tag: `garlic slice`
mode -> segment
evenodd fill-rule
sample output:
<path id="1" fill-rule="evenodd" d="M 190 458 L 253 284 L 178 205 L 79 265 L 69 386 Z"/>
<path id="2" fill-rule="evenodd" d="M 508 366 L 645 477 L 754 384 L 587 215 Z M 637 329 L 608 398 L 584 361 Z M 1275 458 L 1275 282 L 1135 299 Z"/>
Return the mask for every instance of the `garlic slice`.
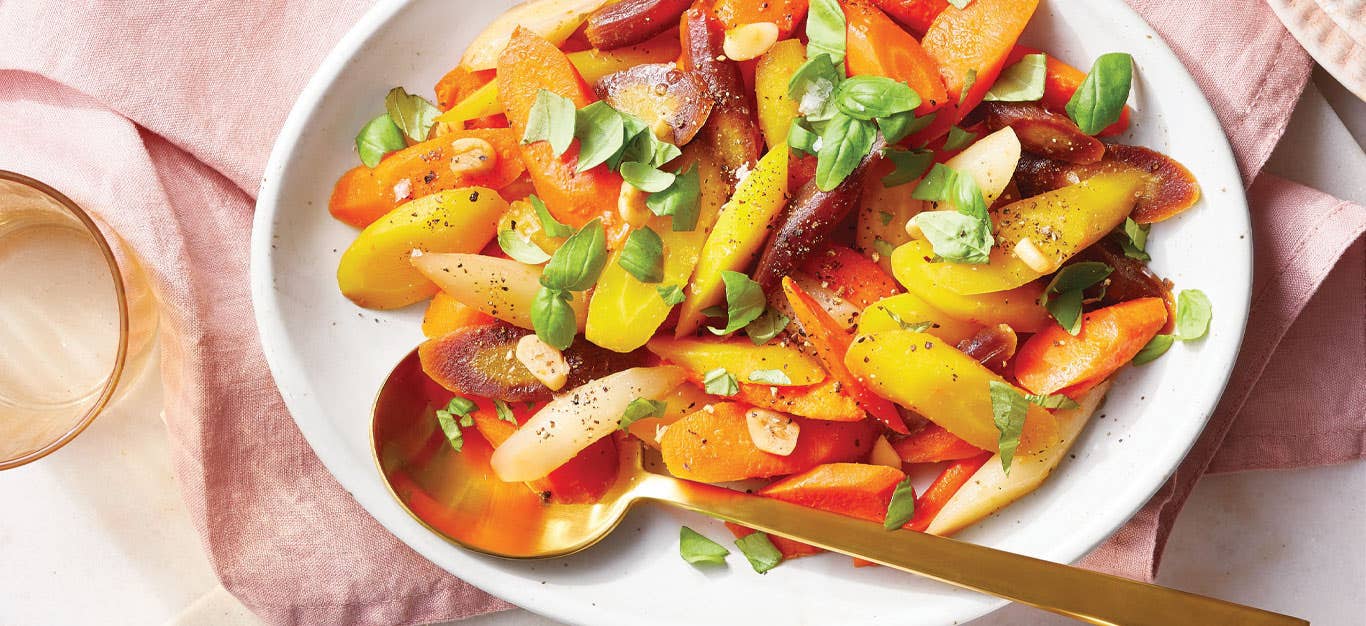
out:
<path id="1" fill-rule="evenodd" d="M 902 469 L 902 459 L 890 443 L 885 436 L 879 436 L 873 445 L 869 459 L 869 463 L 875 465 L 881 465 L 894 468 L 900 470 Z"/>
<path id="2" fill-rule="evenodd" d="M 765 452 L 782 456 L 788 456 L 795 450 L 800 430 L 799 426 L 791 416 L 765 409 L 751 408 L 745 414 L 750 437 L 757 448 Z"/>
<path id="3" fill-rule="evenodd" d="M 553 391 L 558 391 L 566 384 L 569 367 L 561 351 L 550 345 L 534 334 L 523 336 L 517 343 L 515 356 L 536 378 Z"/>

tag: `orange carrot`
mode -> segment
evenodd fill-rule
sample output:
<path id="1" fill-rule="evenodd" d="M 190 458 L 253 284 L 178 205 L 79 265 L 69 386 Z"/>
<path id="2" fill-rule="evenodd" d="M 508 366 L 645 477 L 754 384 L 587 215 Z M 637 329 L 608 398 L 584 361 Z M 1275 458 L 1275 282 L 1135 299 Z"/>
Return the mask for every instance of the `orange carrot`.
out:
<path id="1" fill-rule="evenodd" d="M 874 442 L 875 431 L 868 421 L 852 422 L 836 422 L 793 418 L 799 428 L 797 445 L 787 457 L 769 453 L 756 448 L 749 433 L 745 412 L 748 407 L 738 403 L 719 403 L 687 415 L 667 428 L 660 442 L 663 459 L 670 473 L 681 478 L 706 482 L 722 482 L 797 473 L 825 463 L 853 461 L 866 455 Z"/>
<path id="2" fill-rule="evenodd" d="M 962 9 L 947 7 L 936 17 L 921 42 L 927 55 L 938 61 L 950 101 L 956 105 L 952 122 L 956 122 L 977 105 L 998 76 L 1020 35 L 1037 8 L 1038 0 L 974 0 Z"/>
<path id="3" fill-rule="evenodd" d="M 471 71 L 467 67 L 460 65 L 450 71 L 439 80 L 434 88 L 438 108 L 443 111 L 449 110 L 454 105 L 467 97 L 472 93 L 492 81 L 496 75 L 496 70 Z"/>
<path id="4" fill-rule="evenodd" d="M 518 154 L 518 138 L 508 129 L 454 130 L 439 137 L 418 143 L 388 155 L 373 169 L 362 166 L 348 171 L 337 181 L 329 202 L 329 211 L 336 219 L 359 228 L 365 227 L 403 202 L 448 189 L 471 186 L 482 186 L 498 190 L 519 178 L 525 170 Z M 450 169 L 453 156 L 452 143 L 464 138 L 482 139 L 492 145 L 496 153 L 496 163 L 486 171 L 457 173 Z"/>
<path id="5" fill-rule="evenodd" d="M 950 433 L 942 427 L 930 422 L 924 427 L 907 437 L 892 442 L 893 447 L 905 463 L 932 463 L 970 458 L 980 455 L 983 451 Z"/>
<path id="6" fill-rule="evenodd" d="M 1065 113 L 1066 105 L 1084 80 L 1086 72 L 1061 61 L 1051 55 L 1046 55 L 1045 89 L 1041 104 L 1050 111 Z M 1113 136 L 1125 132 L 1129 127 L 1132 109 L 1126 105 L 1117 121 L 1100 132 L 1097 136 Z M 1017 45 L 1013 50 L 1007 61 L 1006 66 L 1016 63 L 1025 55 L 1039 53 L 1039 50 Z"/>
<path id="7" fill-rule="evenodd" d="M 933 21 L 948 5 L 947 0 L 871 0 L 876 6 L 902 25 L 908 28 L 918 35 L 923 35 L 929 28 Z"/>
<path id="8" fill-rule="evenodd" d="M 747 24 L 766 22 L 775 23 L 779 29 L 779 39 L 786 39 L 793 35 L 797 26 L 803 22 L 807 14 L 809 6 L 809 0 L 716 0 L 713 6 L 713 13 L 728 29 Z"/>
<path id="9" fill-rule="evenodd" d="M 618 471 L 618 450 L 613 438 L 607 437 L 593 443 L 544 478 L 526 483 L 531 490 L 542 495 L 543 500 L 560 504 L 584 504 L 596 502 L 614 484 Z M 514 424 L 499 417 L 493 402 L 486 398 L 469 398 L 480 407 L 471 415 L 476 429 L 495 449 L 514 433 L 520 424 L 524 423 L 544 405 L 529 406 L 524 403 L 509 403 L 508 407 L 518 423 Z"/>
<path id="10" fill-rule="evenodd" d="M 497 76 L 500 101 L 518 140 L 524 136 L 530 113 L 540 91 L 544 89 L 568 99 L 579 109 L 598 99 L 566 55 L 547 40 L 520 27 L 514 34 L 499 60 Z M 579 149 L 577 141 L 558 157 L 547 141 L 520 145 L 520 151 L 538 195 L 557 219 L 576 228 L 597 217 L 604 217 L 604 222 L 615 222 L 617 198 L 622 184 L 622 178 L 603 164 L 584 172 L 577 171 Z"/>
<path id="11" fill-rule="evenodd" d="M 994 454 L 987 452 L 971 458 L 954 461 L 940 474 L 926 490 L 917 497 L 915 511 L 912 519 L 904 528 L 921 532 L 925 530 L 949 500 Z"/>
<path id="12" fill-rule="evenodd" d="M 920 95 L 922 103 L 915 111 L 916 115 L 923 115 L 941 108 L 948 102 L 939 64 L 913 37 L 880 11 L 861 0 L 842 3 L 846 16 L 846 62 L 851 75 L 872 75 L 888 77 L 907 84 Z"/>
<path id="13" fill-rule="evenodd" d="M 851 343 L 850 336 L 818 303 L 789 277 L 784 277 L 782 282 L 785 294 L 795 316 L 805 335 L 832 378 L 840 383 L 842 392 L 849 394 L 863 409 L 894 432 L 905 434 L 909 432 L 895 406 L 889 401 L 872 393 L 845 367 L 843 359 Z"/>
<path id="14" fill-rule="evenodd" d="M 856 463 L 831 463 L 818 466 L 799 474 L 782 479 L 759 490 L 760 495 L 808 507 L 875 522 L 883 522 L 896 485 L 906 477 L 902 471 L 887 466 Z"/>
<path id="15" fill-rule="evenodd" d="M 427 338 L 434 338 L 442 336 L 460 328 L 480 324 L 491 324 L 496 322 L 495 318 L 463 304 L 443 292 L 439 292 L 430 301 L 422 322 L 422 331 Z"/>
<path id="16" fill-rule="evenodd" d="M 1036 394 L 1052 394 L 1060 391 L 1068 395 L 1076 395 L 1077 387 L 1093 385 L 1109 376 L 1133 358 L 1165 325 L 1168 313 L 1162 298 L 1150 297 L 1127 301 L 1084 314 L 1079 335 L 1072 336 L 1059 326 L 1053 325 L 1034 335 L 1020 347 L 1015 358 L 1015 375 L 1021 385 Z"/>
<path id="17" fill-rule="evenodd" d="M 801 557 L 822 553 L 822 549 L 777 535 L 768 535 L 769 539 L 782 555 L 784 560 L 788 560 Z M 738 540 L 756 532 L 754 529 L 726 521 L 725 525 Z"/>
<path id="18" fill-rule="evenodd" d="M 827 285 L 840 297 L 862 310 L 883 299 L 903 292 L 898 283 L 875 262 L 847 246 L 830 244 L 823 249 L 809 255 L 802 261 L 801 270 Z"/>
<path id="19" fill-rule="evenodd" d="M 769 409 L 802 417 L 821 420 L 843 422 L 855 422 L 865 420 L 866 414 L 854 399 L 840 391 L 841 385 L 838 381 L 828 378 L 818 384 L 802 386 L 774 386 L 742 382 L 738 383 L 739 391 L 733 399 L 758 407 Z"/>

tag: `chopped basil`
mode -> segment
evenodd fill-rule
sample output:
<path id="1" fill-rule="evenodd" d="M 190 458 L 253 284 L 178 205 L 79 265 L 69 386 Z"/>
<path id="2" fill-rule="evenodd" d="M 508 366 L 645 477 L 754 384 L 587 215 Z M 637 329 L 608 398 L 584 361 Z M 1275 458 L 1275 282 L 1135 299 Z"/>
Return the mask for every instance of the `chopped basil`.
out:
<path id="1" fill-rule="evenodd" d="M 624 180 L 641 191 L 655 193 L 663 191 L 671 186 L 676 178 L 675 174 L 660 170 L 647 163 L 631 161 L 622 163 L 619 171 Z"/>
<path id="2" fill-rule="evenodd" d="M 818 154 L 820 137 L 806 127 L 806 122 L 802 117 L 794 118 L 787 137 L 787 142 L 790 148 L 802 152 L 813 155 Z"/>
<path id="3" fill-rule="evenodd" d="M 574 125 L 574 136 L 580 143 L 578 158 L 577 171 L 584 172 L 608 161 L 619 154 L 625 146 L 625 123 L 621 114 L 603 101 L 598 101 L 578 110 Z"/>
<path id="4" fill-rule="evenodd" d="M 976 137 L 976 133 L 965 130 L 957 126 L 951 126 L 943 148 L 944 151 L 955 151 L 967 147 Z"/>
<path id="5" fill-rule="evenodd" d="M 531 307 L 531 318 L 536 335 L 547 344 L 561 350 L 567 349 L 572 344 L 577 331 L 577 322 L 573 308 L 569 304 L 573 297 L 571 292 L 542 286 L 533 300 Z"/>
<path id="6" fill-rule="evenodd" d="M 618 264 L 638 280 L 644 283 L 657 283 L 662 281 L 664 261 L 662 239 L 647 226 L 632 231 L 626 240 L 618 259 Z"/>
<path id="7" fill-rule="evenodd" d="M 543 230 L 549 237 L 556 238 L 564 238 L 573 235 L 575 231 L 571 227 L 560 222 L 551 215 L 543 201 L 538 197 L 534 195 L 529 195 L 527 199 L 533 207 Z"/>
<path id="8" fill-rule="evenodd" d="M 723 396 L 732 396 L 738 393 L 738 382 L 735 377 L 728 372 L 723 368 L 718 368 L 706 372 L 703 376 L 704 389 L 706 393 Z"/>
<path id="9" fill-rule="evenodd" d="M 966 101 L 969 94 L 977 81 L 977 73 L 976 69 L 969 69 L 966 73 L 957 104 L 957 106 L 961 109 Z"/>
<path id="10" fill-rule="evenodd" d="M 1086 78 L 1066 105 L 1066 112 L 1084 133 L 1094 135 L 1119 120 L 1130 93 L 1133 68 L 1132 57 L 1126 53 L 1108 53 L 1097 58 Z"/>
<path id="11" fill-rule="evenodd" d="M 661 286 L 656 288 L 657 292 L 666 305 L 673 306 L 683 302 L 686 297 L 682 289 L 677 285 Z"/>
<path id="12" fill-rule="evenodd" d="M 1047 310 L 1062 328 L 1071 335 L 1076 336 L 1081 330 L 1083 314 L 1082 307 L 1084 298 L 1082 290 L 1077 289 L 1063 292 L 1050 299 L 1046 305 Z"/>
<path id="13" fill-rule="evenodd" d="M 764 369 L 762 370 L 752 370 L 748 376 L 749 382 L 756 383 L 762 383 L 774 385 L 789 385 L 793 383 L 786 373 L 779 369 Z"/>
<path id="14" fill-rule="evenodd" d="M 936 113 L 932 112 L 922 117 L 917 117 L 911 111 L 877 119 L 877 123 L 884 137 L 889 144 L 898 144 L 906 137 L 927 127 L 936 118 Z"/>
<path id="15" fill-rule="evenodd" d="M 1182 341 L 1192 341 L 1202 338 L 1207 334 L 1212 316 L 1212 306 L 1207 296 L 1201 291 L 1197 289 L 1182 290 L 1177 296 L 1176 327 L 1176 337 Z"/>
<path id="16" fill-rule="evenodd" d="M 866 121 L 911 111 L 921 104 L 920 96 L 906 84 L 886 77 L 878 76 L 854 76 L 842 82 L 835 92 L 834 101 L 838 109 L 847 116 Z"/>
<path id="17" fill-rule="evenodd" d="M 620 419 L 619 425 L 621 430 L 626 431 L 631 424 L 640 419 L 651 417 L 662 417 L 667 406 L 666 402 L 652 400 L 645 398 L 636 398 L 629 403 Z"/>
<path id="18" fill-rule="evenodd" d="M 1114 232 L 1114 237 L 1127 257 L 1143 261 L 1148 261 L 1152 258 L 1146 251 L 1146 243 L 1149 231 L 1150 225 L 1137 223 L 1131 218 L 1126 218 L 1124 224 Z"/>
<path id="19" fill-rule="evenodd" d="M 367 167 L 374 168 L 386 154 L 405 148 L 407 144 L 400 129 L 386 113 L 374 118 L 365 124 L 357 135 L 355 140 L 358 154 L 361 160 Z"/>
<path id="20" fill-rule="evenodd" d="M 1080 333 L 1082 322 L 1082 307 L 1084 290 L 1104 280 L 1112 273 L 1113 269 L 1103 262 L 1079 262 L 1065 266 L 1058 271 L 1049 283 L 1041 297 L 1041 302 L 1063 329 L 1074 336 Z"/>
<path id="21" fill-rule="evenodd" d="M 945 165 L 936 163 L 911 193 L 913 198 L 938 203 L 949 203 L 961 213 L 982 220 L 989 221 L 986 203 L 980 188 L 971 175 L 961 173 Z"/>
<path id="22" fill-rule="evenodd" d="M 868 155 L 876 139 L 877 131 L 874 123 L 841 115 L 837 115 L 827 123 L 822 133 L 815 179 L 818 188 L 823 191 L 832 191 L 842 183 L 858 166 L 864 157 Z"/>
<path id="23" fill-rule="evenodd" d="M 782 554 L 771 541 L 766 533 L 756 532 L 734 541 L 736 545 L 749 562 L 756 573 L 762 574 L 772 569 L 781 563 L 783 559 Z"/>
<path id="24" fill-rule="evenodd" d="M 968 264 L 984 264 L 990 262 L 990 252 L 994 244 L 989 221 L 954 211 L 926 211 L 916 215 L 912 220 L 931 244 L 935 254 L 949 262 Z"/>
<path id="25" fill-rule="evenodd" d="M 551 259 L 550 255 L 515 231 L 510 229 L 504 229 L 499 232 L 497 238 L 499 246 L 510 258 L 525 264 L 538 265 Z"/>
<path id="26" fill-rule="evenodd" d="M 1026 394 L 1025 397 L 1029 402 L 1047 409 L 1071 409 L 1078 408 L 1078 404 L 1070 398 L 1062 394 Z"/>
<path id="27" fill-rule="evenodd" d="M 596 283 L 607 259 L 605 232 L 600 219 L 594 219 L 565 241 L 561 247 L 556 250 L 545 267 L 540 281 L 542 285 L 552 289 L 574 291 L 587 290 Z"/>
<path id="28" fill-rule="evenodd" d="M 646 206 L 655 214 L 661 216 L 672 216 L 671 227 L 674 232 L 691 231 L 695 229 L 699 217 L 700 175 L 696 163 L 686 171 L 677 175 L 668 187 L 647 197 Z"/>
<path id="29" fill-rule="evenodd" d="M 798 111 L 810 121 L 828 120 L 835 110 L 832 100 L 836 88 L 844 78 L 844 71 L 829 54 L 811 54 L 808 59 L 791 77 L 788 84 L 788 94 L 790 99 L 798 104 Z"/>
<path id="30" fill-rule="evenodd" d="M 1021 102 L 1039 101 L 1044 95 L 1046 79 L 1046 55 L 1040 53 L 1024 55 L 1021 60 L 1005 68 L 983 98 L 984 101 Z"/>
<path id="31" fill-rule="evenodd" d="M 1142 365 L 1155 360 L 1167 352 L 1173 344 L 1176 338 L 1172 335 L 1166 334 L 1160 334 L 1153 337 L 1135 356 L 1132 361 L 1134 365 Z"/>
<path id="32" fill-rule="evenodd" d="M 934 323 L 930 321 L 925 321 L 914 323 L 907 322 L 896 313 L 884 305 L 878 305 L 878 309 L 884 312 L 902 330 L 913 332 L 923 332 L 933 327 Z"/>
<path id="33" fill-rule="evenodd" d="M 395 87 L 387 93 L 385 100 L 386 112 L 397 127 L 414 142 L 426 141 L 436 118 L 441 112 L 437 107 L 419 95 L 407 93 L 403 87 Z"/>
<path id="34" fill-rule="evenodd" d="M 1000 434 L 998 441 L 998 451 L 1004 471 L 1008 476 L 1015 452 L 1018 447 L 1027 415 L 1029 403 L 1025 396 L 1009 384 L 992 379 L 989 383 L 989 391 L 993 412 L 993 421 Z"/>
<path id="35" fill-rule="evenodd" d="M 726 270 L 721 272 L 727 304 L 727 324 L 722 330 L 708 326 L 708 330 L 717 335 L 728 335 L 744 327 L 761 316 L 766 306 L 765 296 L 760 285 L 741 272 Z"/>
<path id="36" fill-rule="evenodd" d="M 496 399 L 494 401 L 496 413 L 499 419 L 513 424 L 517 424 L 517 421 L 509 405 L 504 400 Z"/>
<path id="37" fill-rule="evenodd" d="M 719 565 L 724 564 L 726 556 L 730 554 L 728 549 L 686 526 L 682 526 L 680 530 L 680 556 L 690 564 L 702 564 Z"/>
<path id="38" fill-rule="evenodd" d="M 895 216 L 891 213 L 887 211 L 879 211 L 878 213 L 879 219 L 882 225 L 885 226 L 889 225 Z M 886 180 L 884 177 L 884 182 Z"/>
<path id="39" fill-rule="evenodd" d="M 807 18 L 808 56 L 814 56 L 818 54 L 828 54 L 834 63 L 842 62 L 845 54 L 846 28 L 844 13 L 836 0 L 811 0 Z"/>
<path id="40" fill-rule="evenodd" d="M 459 396 L 454 396 L 445 408 L 436 410 L 436 416 L 439 425 L 451 446 L 457 453 L 463 449 L 463 437 L 460 428 L 472 426 L 473 422 L 470 414 L 478 408 L 474 402 Z"/>
<path id="41" fill-rule="evenodd" d="M 891 243 L 879 237 L 875 237 L 873 244 L 874 249 L 876 253 L 884 257 L 891 257 L 894 251 L 894 248 Z"/>
<path id="42" fill-rule="evenodd" d="M 540 89 L 528 115 L 527 127 L 522 138 L 523 145 L 546 140 L 550 145 L 555 155 L 563 154 L 569 147 L 574 137 L 576 126 L 576 109 L 572 101 L 546 89 Z"/>
<path id="43" fill-rule="evenodd" d="M 922 177 L 933 163 L 933 152 L 928 150 L 908 150 L 886 149 L 884 153 L 894 166 L 894 171 L 882 178 L 883 187 L 893 187 L 909 183 Z M 892 216 L 890 213 L 882 212 L 886 217 L 883 224 L 889 223 Z"/>
<path id="44" fill-rule="evenodd" d="M 909 476 L 896 485 L 889 503 L 883 525 L 885 530 L 894 530 L 902 527 L 912 519 L 915 513 L 916 495 Z"/>
<path id="45" fill-rule="evenodd" d="M 788 317 L 770 306 L 763 314 L 745 326 L 744 330 L 754 345 L 763 345 L 784 331 L 790 321 Z"/>

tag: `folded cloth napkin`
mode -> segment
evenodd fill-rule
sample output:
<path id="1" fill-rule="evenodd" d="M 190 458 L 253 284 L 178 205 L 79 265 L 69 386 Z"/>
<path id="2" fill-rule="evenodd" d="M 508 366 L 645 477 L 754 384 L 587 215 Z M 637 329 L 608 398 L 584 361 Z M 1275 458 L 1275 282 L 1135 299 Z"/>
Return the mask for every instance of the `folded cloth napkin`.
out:
<path id="1" fill-rule="evenodd" d="M 162 373 L 175 472 L 213 565 L 226 587 L 268 623 L 410 624 L 460 618 L 509 606 L 432 566 L 375 524 L 321 466 L 290 420 L 265 364 L 252 317 L 247 277 L 252 201 L 270 146 L 293 100 L 322 57 L 365 8 L 361 0 L 242 3 L 218 0 L 94 4 L 33 0 L 6 0 L 0 11 L 0 166 L 48 181 L 106 220 L 137 249 L 152 272 L 164 304 Z M 1287 181 L 1259 174 L 1308 78 L 1309 59 L 1259 0 L 1195 3 L 1172 0 L 1129 0 L 1174 46 L 1214 104 L 1249 183 L 1258 255 L 1253 310 L 1244 351 L 1225 398 L 1189 458 L 1142 512 L 1085 562 L 1092 566 L 1141 578 L 1150 578 L 1173 519 L 1202 472 L 1333 463 L 1363 454 L 1366 337 L 1361 322 L 1366 290 L 1360 234 L 1366 227 L 1366 210 Z M 1293 397 L 1277 391 L 1295 384 Z"/>

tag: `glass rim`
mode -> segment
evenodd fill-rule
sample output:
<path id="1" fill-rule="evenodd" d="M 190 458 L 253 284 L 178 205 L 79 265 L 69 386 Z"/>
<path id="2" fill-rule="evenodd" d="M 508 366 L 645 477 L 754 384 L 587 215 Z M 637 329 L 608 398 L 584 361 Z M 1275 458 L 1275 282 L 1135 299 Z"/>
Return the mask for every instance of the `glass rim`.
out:
<path id="1" fill-rule="evenodd" d="M 0 179 L 24 185 L 47 196 L 59 204 L 81 222 L 100 250 L 108 265 L 113 281 L 119 313 L 118 339 L 113 368 L 103 386 L 97 399 L 65 433 L 35 450 L 11 459 L 0 459 L 0 471 L 22 466 L 47 456 L 64 446 L 85 430 L 109 403 L 122 378 L 129 350 L 130 314 L 126 288 L 117 258 L 108 241 L 93 218 L 77 203 L 53 187 L 31 177 L 0 168 Z"/>

